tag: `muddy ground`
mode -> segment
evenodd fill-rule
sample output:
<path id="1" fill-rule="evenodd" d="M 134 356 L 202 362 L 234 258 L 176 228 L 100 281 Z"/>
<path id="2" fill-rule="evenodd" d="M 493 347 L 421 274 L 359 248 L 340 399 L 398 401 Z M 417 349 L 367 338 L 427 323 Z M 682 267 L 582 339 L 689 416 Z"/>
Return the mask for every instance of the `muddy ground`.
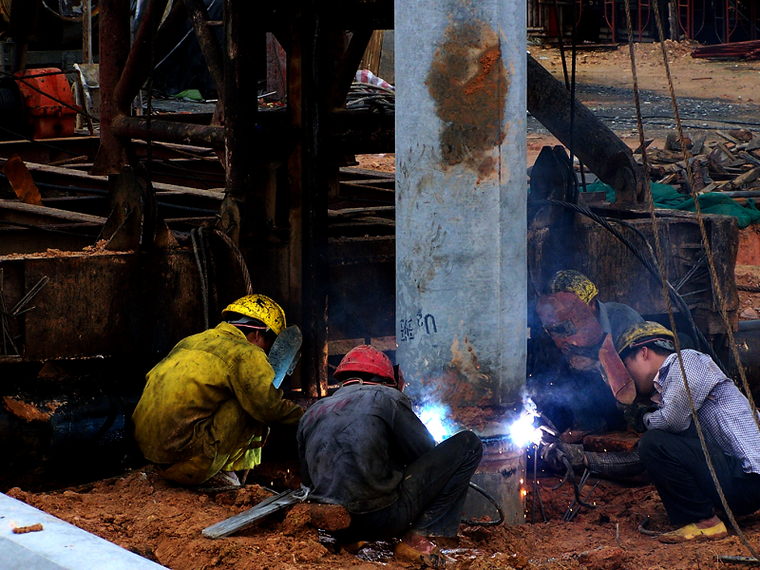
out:
<path id="1" fill-rule="evenodd" d="M 310 526 L 308 511 L 301 505 L 284 516 L 275 515 L 232 537 L 214 541 L 201 537 L 202 529 L 256 504 L 270 493 L 265 486 L 278 490 L 299 485 L 296 465 L 268 462 L 265 447 L 264 462 L 253 484 L 236 491 L 211 494 L 179 488 L 162 480 L 147 467 L 130 471 L 118 477 L 64 490 L 34 493 L 18 488 L 7 490 L 8 494 L 174 570 L 268 570 L 349 568 L 366 570 L 383 567 L 394 569 L 407 567 L 391 558 L 390 544 L 376 543 L 357 556 L 337 551 L 329 536 Z M 654 488 L 645 481 L 622 484 L 603 480 L 588 499 L 596 503 L 596 509 L 582 509 L 570 523 L 561 520 L 573 497 L 569 484 L 552 491 L 558 479 L 544 473 L 537 481 L 548 522 L 544 522 L 538 500 L 533 524 L 533 481 L 526 481 L 526 524 L 512 527 L 461 527 L 459 548 L 448 552 L 457 560 L 456 568 L 473 570 L 521 568 L 614 570 L 740 568 L 717 560 L 720 555 L 749 556 L 733 531 L 728 538 L 708 543 L 665 545 L 638 530 L 642 519 L 649 517 L 648 529 L 656 531 L 668 528 L 664 511 Z M 681 110 L 688 128 L 706 132 L 711 139 L 716 129 L 739 127 L 760 130 L 760 63 L 695 60 L 690 57 L 691 44 L 667 44 Z M 578 96 L 631 146 L 637 146 L 627 48 L 578 52 Z M 650 44 L 637 47 L 637 59 L 648 138 L 664 139 L 674 126 L 659 47 Z M 736 277 L 740 284 L 760 286 L 760 235 L 756 227 L 742 231 L 742 251 Z M 528 166 L 532 164 L 543 145 L 557 142 L 529 117 Z M 563 69 L 557 49 L 531 48 L 531 54 L 559 78 Z M 393 154 L 358 156 L 360 167 L 393 171 Z M 760 514 L 739 521 L 755 549 L 760 547 Z M 749 310 L 760 312 L 760 293 L 739 292 L 744 318 L 755 318 Z"/>
<path id="2" fill-rule="evenodd" d="M 275 515 L 231 537 L 212 540 L 201 537 L 202 529 L 247 509 L 270 494 L 257 484 L 240 490 L 210 494 L 178 488 L 155 475 L 149 467 L 82 488 L 35 494 L 12 488 L 8 494 L 174 570 L 288 570 L 296 568 L 319 570 L 338 568 L 362 569 L 379 568 L 397 569 L 411 566 L 393 560 L 390 543 L 372 543 L 357 555 L 337 550 L 329 536 L 310 525 L 306 505 L 295 506 L 285 515 Z M 558 480 L 545 474 L 537 480 L 548 523 L 544 522 L 539 502 L 536 506 L 536 523 L 516 526 L 481 527 L 461 526 L 458 548 L 445 551 L 456 560 L 456 570 L 474 570 L 522 568 L 603 570 L 729 568 L 735 566 L 718 562 L 716 556 L 748 555 L 736 535 L 708 543 L 666 545 L 639 531 L 640 523 L 648 516 L 647 530 L 656 531 L 667 529 L 665 513 L 654 488 L 642 482 L 625 484 L 602 481 L 587 500 L 597 506 L 593 509 L 582 508 L 571 522 L 561 522 L 574 496 L 568 483 L 555 492 L 550 489 Z M 742 528 L 756 548 L 760 537 L 760 516 L 754 515 L 741 520 Z M 532 481 L 526 482 L 526 521 L 533 520 Z M 584 496 L 597 480 L 591 477 L 584 491 Z"/>

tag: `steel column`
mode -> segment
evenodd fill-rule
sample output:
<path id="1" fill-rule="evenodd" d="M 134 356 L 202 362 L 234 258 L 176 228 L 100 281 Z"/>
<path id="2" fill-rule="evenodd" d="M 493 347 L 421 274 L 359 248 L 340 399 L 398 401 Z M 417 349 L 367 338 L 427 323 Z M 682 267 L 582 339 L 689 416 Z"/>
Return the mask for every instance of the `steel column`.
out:
<path id="1" fill-rule="evenodd" d="M 120 172 L 122 165 L 129 163 L 124 142 L 114 134 L 111 127 L 113 120 L 119 115 L 127 114 L 128 108 L 120 107 L 115 96 L 116 87 L 128 57 L 130 45 L 129 14 L 129 3 L 122 0 L 101 0 L 99 18 L 99 81 L 101 97 L 100 122 L 100 145 L 91 174 L 115 174 Z"/>
<path id="2" fill-rule="evenodd" d="M 452 408 L 472 406 L 506 406 L 520 400 L 525 378 L 526 328 L 526 57 L 525 3 L 518 0 L 506 1 L 490 0 L 473 5 L 450 1 L 429 0 L 412 4 L 396 1 L 396 128 L 397 328 L 398 358 L 410 383 L 410 394 L 417 400 L 440 398 Z"/>
<path id="3" fill-rule="evenodd" d="M 290 127 L 302 134 L 288 160 L 290 195 L 290 265 L 289 294 L 290 312 L 301 317 L 302 327 L 305 333 L 302 363 L 303 392 L 306 396 L 317 397 L 327 395 L 327 182 L 323 173 L 325 166 L 319 162 L 319 152 L 327 131 L 321 123 L 325 120 L 324 103 L 318 99 L 320 91 L 320 75 L 314 70 L 319 64 L 319 50 L 324 40 L 319 39 L 319 21 L 312 2 L 303 2 L 300 10 L 291 17 L 291 29 L 287 67 L 288 114 Z"/>

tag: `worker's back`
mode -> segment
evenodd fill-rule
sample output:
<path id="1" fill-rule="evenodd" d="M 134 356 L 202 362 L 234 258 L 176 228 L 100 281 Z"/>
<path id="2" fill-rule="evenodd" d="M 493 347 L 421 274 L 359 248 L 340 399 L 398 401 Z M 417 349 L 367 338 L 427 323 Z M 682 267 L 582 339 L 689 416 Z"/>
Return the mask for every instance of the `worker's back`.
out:
<path id="1" fill-rule="evenodd" d="M 434 439 L 413 412 L 409 399 L 396 389 L 387 386 L 367 384 L 357 384 L 341 388 L 335 394 L 316 403 L 306 412 L 299 425 L 298 438 L 301 472 L 304 483 L 312 489 L 312 497 L 323 502 L 339 504 L 355 513 L 370 512 L 387 506 L 397 499 L 397 487 L 401 481 L 405 467 L 426 452 L 435 447 Z"/>

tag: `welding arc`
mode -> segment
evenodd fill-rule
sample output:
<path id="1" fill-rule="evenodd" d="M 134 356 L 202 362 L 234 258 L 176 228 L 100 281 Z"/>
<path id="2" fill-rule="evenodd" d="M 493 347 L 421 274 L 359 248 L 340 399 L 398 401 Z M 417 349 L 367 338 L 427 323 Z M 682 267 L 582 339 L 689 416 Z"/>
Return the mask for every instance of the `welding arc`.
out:
<path id="1" fill-rule="evenodd" d="M 461 523 L 471 526 L 495 526 L 501 524 L 504 520 L 504 514 L 502 509 L 498 502 L 482 488 L 474 483 L 470 482 L 469 487 L 480 494 L 494 506 L 499 516 L 498 520 L 492 521 L 485 521 L 462 519 Z"/>
<path id="2" fill-rule="evenodd" d="M 659 265 L 650 244 L 642 232 L 621 220 L 606 219 L 599 216 L 587 208 L 568 202 L 556 200 L 542 200 L 544 202 L 573 210 L 592 219 L 609 231 L 631 251 L 642 263 L 652 276 L 659 281 L 660 277 Z M 694 337 L 703 349 L 718 365 L 723 372 L 727 374 L 727 369 L 712 348 L 696 324 L 686 302 L 667 279 L 666 281 L 669 294 L 681 313 L 686 317 Z M 613 221 L 630 229 L 639 236 L 647 247 L 654 260 L 648 259 L 631 242 L 609 223 Z"/>

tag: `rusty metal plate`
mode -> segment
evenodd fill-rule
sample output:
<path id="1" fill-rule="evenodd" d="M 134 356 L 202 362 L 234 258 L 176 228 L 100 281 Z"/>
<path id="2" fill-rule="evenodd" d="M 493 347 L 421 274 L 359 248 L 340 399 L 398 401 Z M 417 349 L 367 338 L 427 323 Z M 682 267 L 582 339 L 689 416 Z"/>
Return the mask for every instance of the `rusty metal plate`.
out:
<path id="1" fill-rule="evenodd" d="M 183 337 L 203 329 L 197 268 L 191 251 L 176 251 L 145 254 L 122 254 L 67 256 L 25 259 L 24 282 L 27 291 L 46 276 L 50 280 L 28 305 L 34 308 L 24 315 L 24 357 L 28 360 L 39 360 L 137 354 L 163 354 Z"/>

